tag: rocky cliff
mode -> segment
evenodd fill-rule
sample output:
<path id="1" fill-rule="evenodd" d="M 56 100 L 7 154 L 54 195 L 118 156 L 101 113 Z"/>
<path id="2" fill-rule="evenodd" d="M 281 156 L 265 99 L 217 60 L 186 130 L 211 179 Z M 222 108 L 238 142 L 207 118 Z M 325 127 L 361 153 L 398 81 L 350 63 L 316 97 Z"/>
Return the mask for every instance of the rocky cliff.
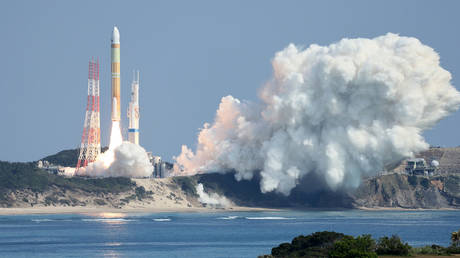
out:
<path id="1" fill-rule="evenodd" d="M 417 208 L 427 208 L 431 209 L 442 208 L 460 208 L 460 175 L 452 174 L 437 175 L 433 177 L 411 176 L 394 173 L 365 180 L 359 188 L 355 191 L 349 194 L 354 200 L 353 206 L 358 207 L 375 208 L 379 207 L 408 208 L 412 209 Z"/>

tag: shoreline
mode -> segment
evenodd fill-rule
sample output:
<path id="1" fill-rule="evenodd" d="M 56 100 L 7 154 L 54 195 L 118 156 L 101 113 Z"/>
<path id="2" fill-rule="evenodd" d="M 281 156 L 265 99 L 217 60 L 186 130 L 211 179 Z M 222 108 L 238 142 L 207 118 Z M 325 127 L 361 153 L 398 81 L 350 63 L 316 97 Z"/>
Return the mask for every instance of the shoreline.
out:
<path id="1" fill-rule="evenodd" d="M 38 214 L 36 215 L 55 214 L 90 214 L 113 213 L 127 214 L 128 213 L 166 213 L 170 212 L 187 213 L 191 213 L 204 212 L 208 213 L 217 212 L 266 212 L 289 211 L 329 211 L 332 209 L 307 209 L 283 208 L 272 208 L 250 207 L 246 207 L 236 206 L 228 208 L 223 208 L 191 207 L 146 207 L 116 208 L 94 207 L 62 207 L 49 206 L 45 207 L 24 207 L 4 208 L 0 208 L 0 216 L 13 215 L 31 215 Z M 358 207 L 345 210 L 368 211 L 460 211 L 458 208 L 441 208 L 435 209 L 413 208 L 415 209 L 396 207 Z M 342 209 L 333 209 L 337 211 Z"/>
<path id="2" fill-rule="evenodd" d="M 439 208 L 413 208 L 393 207 L 357 207 L 354 209 L 358 210 L 367 211 L 460 211 L 460 208 L 447 207 Z"/>
<path id="3" fill-rule="evenodd" d="M 31 215 L 38 214 L 36 215 L 55 214 L 90 214 L 113 213 L 127 214 L 128 213 L 164 213 L 173 212 L 186 213 L 209 212 L 233 212 L 256 211 L 280 211 L 280 209 L 261 208 L 251 207 L 238 207 L 224 208 L 220 209 L 216 208 L 196 207 L 181 208 L 177 207 L 171 208 L 167 207 L 157 208 L 152 207 L 140 208 L 121 208 L 123 209 L 115 208 L 93 207 L 48 207 L 6 208 L 0 208 L 0 216 L 11 215 Z"/>

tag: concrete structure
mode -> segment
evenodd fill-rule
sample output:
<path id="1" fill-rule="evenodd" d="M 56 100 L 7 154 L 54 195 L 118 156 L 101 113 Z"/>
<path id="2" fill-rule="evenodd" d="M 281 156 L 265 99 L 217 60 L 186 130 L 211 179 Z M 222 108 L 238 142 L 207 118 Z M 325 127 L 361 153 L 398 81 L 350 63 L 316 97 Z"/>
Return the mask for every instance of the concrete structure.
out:
<path id="1" fill-rule="evenodd" d="M 129 104 L 128 109 L 127 115 L 129 120 L 128 137 L 128 141 L 135 144 L 139 145 L 139 89 L 139 71 L 136 72 L 138 73 L 134 72 L 131 93 L 131 100 Z"/>
<path id="2" fill-rule="evenodd" d="M 410 175 L 416 175 L 431 176 L 434 174 L 435 168 L 434 166 L 428 166 L 424 158 L 415 158 L 407 160 L 406 168 L 405 169 L 406 173 Z"/>
<path id="3" fill-rule="evenodd" d="M 114 27 L 112 35 L 111 44 L 111 75 L 112 79 L 111 84 L 111 88 L 112 92 L 111 96 L 112 108 L 112 121 L 120 121 L 120 35 L 117 27 Z"/>
<path id="4" fill-rule="evenodd" d="M 45 160 L 44 161 L 40 160 L 37 163 L 37 167 L 46 171 L 51 174 L 64 176 L 65 174 L 65 169 L 64 167 L 59 165 L 55 165 Z"/>
<path id="5" fill-rule="evenodd" d="M 154 168 L 152 175 L 153 178 L 164 178 L 169 176 L 169 170 L 166 165 L 166 162 L 162 161 L 162 158 L 159 156 L 155 156 L 150 152 L 148 152 L 148 154 L 150 161 Z"/>

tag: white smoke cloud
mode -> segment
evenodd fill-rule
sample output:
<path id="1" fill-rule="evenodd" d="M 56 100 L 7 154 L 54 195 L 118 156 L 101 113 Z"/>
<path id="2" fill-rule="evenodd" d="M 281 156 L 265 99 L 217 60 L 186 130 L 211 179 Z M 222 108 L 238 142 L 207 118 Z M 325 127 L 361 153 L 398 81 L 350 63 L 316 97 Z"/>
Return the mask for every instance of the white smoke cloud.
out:
<path id="1" fill-rule="evenodd" d="M 88 166 L 80 169 L 78 173 L 81 175 L 97 177 L 115 177 L 119 176 L 126 177 L 147 177 L 151 175 L 153 171 L 153 167 L 144 148 L 136 144 L 125 141 L 118 146 L 113 150 L 110 149 L 100 155 L 95 162 L 88 164 Z"/>
<path id="2" fill-rule="evenodd" d="M 216 193 L 213 193 L 209 194 L 204 191 L 204 186 L 200 183 L 195 186 L 198 196 L 199 194 L 199 198 L 198 200 L 202 203 L 208 205 L 212 207 L 220 208 L 224 208 L 231 207 L 231 203 L 225 196 L 221 196 Z"/>
<path id="3" fill-rule="evenodd" d="M 276 54 L 273 60 L 273 77 L 260 91 L 261 103 L 243 102 L 231 96 L 222 99 L 213 124 L 205 124 L 199 133 L 197 148 L 195 152 L 183 145 L 181 155 L 175 158 L 176 173 L 191 174 L 218 171 L 237 170 L 236 179 L 250 179 L 256 170 L 261 171 L 261 192 L 275 191 L 288 195 L 302 177 L 309 173 L 316 173 L 325 179 L 331 189 L 342 187 L 357 187 L 363 175 L 372 175 L 385 167 L 428 147 L 421 133 L 458 108 L 460 101 L 460 93 L 450 84 L 451 74 L 440 66 L 438 54 L 431 48 L 422 44 L 417 38 L 403 37 L 390 33 L 373 39 L 344 39 L 328 46 L 311 45 L 307 50 L 291 45 Z"/>

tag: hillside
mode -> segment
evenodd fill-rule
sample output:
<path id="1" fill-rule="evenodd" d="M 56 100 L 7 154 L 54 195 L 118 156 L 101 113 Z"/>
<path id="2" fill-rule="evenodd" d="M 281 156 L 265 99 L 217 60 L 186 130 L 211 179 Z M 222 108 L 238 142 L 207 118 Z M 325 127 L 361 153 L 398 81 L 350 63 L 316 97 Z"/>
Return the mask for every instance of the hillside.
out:
<path id="1" fill-rule="evenodd" d="M 80 149 L 72 149 L 68 150 L 64 150 L 52 155 L 47 156 L 40 160 L 51 162 L 49 163 L 66 167 L 76 167 L 77 165 Z M 108 148 L 109 147 L 102 147 L 102 152 L 105 152 Z"/>
<path id="2" fill-rule="evenodd" d="M 0 207 L 73 206 L 83 206 L 87 207 L 98 206 L 115 208 L 134 207 L 202 207 L 195 187 L 201 183 L 207 193 L 216 193 L 226 197 L 237 206 L 275 208 L 320 209 L 383 208 L 460 208 L 460 148 L 433 148 L 418 155 L 430 162 L 436 158 L 440 163 L 435 175 L 430 177 L 405 175 L 397 172 L 404 170 L 404 162 L 389 173 L 375 177 L 365 179 L 357 190 L 341 189 L 332 192 L 321 178 L 311 173 L 301 180 L 297 187 L 293 189 L 290 196 L 286 196 L 272 192 L 264 194 L 260 192 L 260 176 L 257 172 L 251 180 L 236 181 L 233 173 L 222 174 L 218 173 L 201 174 L 189 177 L 178 177 L 162 179 L 94 178 L 75 177 L 67 178 L 49 173 L 36 167 L 36 162 L 20 163 L 0 162 Z M 73 165 L 79 149 L 62 151 L 43 159 L 59 165 Z"/>
<path id="3" fill-rule="evenodd" d="M 424 158 L 429 165 L 433 159 L 439 161 L 438 173 L 443 174 L 460 174 L 460 147 L 450 148 L 445 148 L 433 147 L 428 150 L 420 153 L 416 157 Z"/>
<path id="4" fill-rule="evenodd" d="M 37 168 L 35 163 L 12 163 L 0 161 L 0 207 L 67 207 L 71 206 L 119 208 L 156 208 L 171 208 L 202 207 L 193 194 L 189 196 L 179 188 L 172 178 L 160 179 L 132 179 L 120 177 L 112 178 L 92 178 L 76 177 L 68 178 L 52 174 Z"/>
<path id="5" fill-rule="evenodd" d="M 355 207 L 372 208 L 384 207 L 401 208 L 427 208 L 431 209 L 442 208 L 460 208 L 460 175 L 453 174 L 449 175 L 444 174 L 428 178 L 419 176 L 410 176 L 399 174 L 391 174 L 365 180 L 357 190 L 352 193 Z"/>

